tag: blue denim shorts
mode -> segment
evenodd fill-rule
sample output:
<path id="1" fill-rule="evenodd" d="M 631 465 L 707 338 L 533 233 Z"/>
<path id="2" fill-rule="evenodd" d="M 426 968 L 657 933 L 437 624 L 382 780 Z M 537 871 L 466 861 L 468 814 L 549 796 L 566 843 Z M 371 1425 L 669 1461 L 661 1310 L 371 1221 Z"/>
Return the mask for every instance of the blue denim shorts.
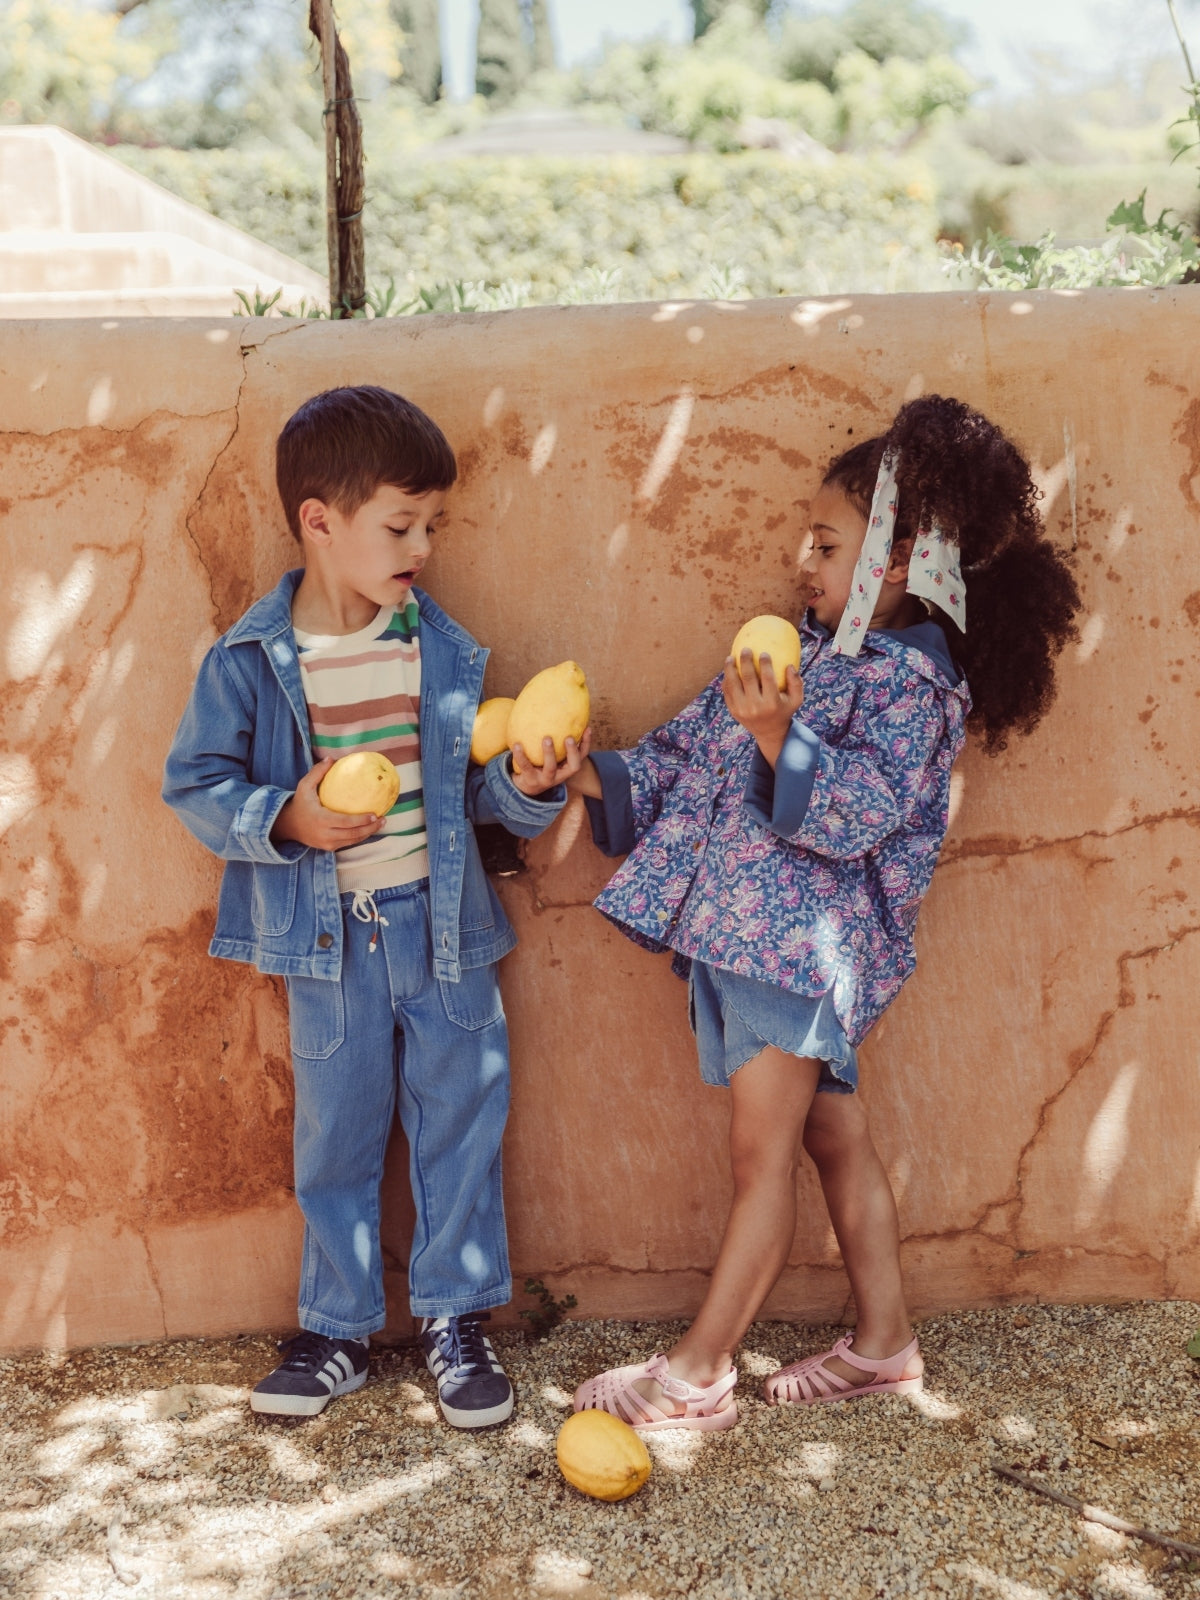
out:
<path id="1" fill-rule="evenodd" d="M 794 994 L 778 986 L 692 961 L 689 982 L 689 1020 L 698 1045 L 701 1078 L 710 1085 L 727 1088 L 734 1073 L 769 1045 L 796 1056 L 821 1061 L 817 1092 L 855 1093 L 858 1081 L 857 1053 L 846 1039 L 829 994 L 814 998 Z"/>

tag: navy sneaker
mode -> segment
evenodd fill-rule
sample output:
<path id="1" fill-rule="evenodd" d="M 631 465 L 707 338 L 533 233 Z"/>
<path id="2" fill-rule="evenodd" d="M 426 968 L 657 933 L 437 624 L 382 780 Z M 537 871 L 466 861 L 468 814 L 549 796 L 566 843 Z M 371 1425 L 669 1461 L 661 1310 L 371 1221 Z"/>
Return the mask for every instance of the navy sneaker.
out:
<path id="1" fill-rule="evenodd" d="M 330 1399 L 357 1390 L 365 1384 L 368 1374 L 368 1346 L 365 1340 L 327 1337 L 310 1331 L 304 1331 L 279 1345 L 285 1359 L 251 1391 L 250 1402 L 252 1410 L 266 1415 L 314 1416 L 322 1411 Z"/>
<path id="2" fill-rule="evenodd" d="M 429 1368 L 437 1383 L 440 1408 L 451 1426 L 463 1429 L 483 1428 L 507 1421 L 515 1404 L 512 1386 L 480 1325 L 488 1313 L 469 1314 L 425 1320 L 419 1339 Z"/>

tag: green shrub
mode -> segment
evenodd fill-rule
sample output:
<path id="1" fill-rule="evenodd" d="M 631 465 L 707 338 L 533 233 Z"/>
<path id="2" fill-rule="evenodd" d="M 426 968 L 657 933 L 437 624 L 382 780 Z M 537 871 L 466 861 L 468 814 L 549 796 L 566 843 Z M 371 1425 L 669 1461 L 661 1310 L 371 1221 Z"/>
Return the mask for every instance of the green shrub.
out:
<path id="1" fill-rule="evenodd" d="M 367 166 L 368 197 L 364 220 L 369 281 L 416 287 L 457 282 L 494 285 L 509 280 L 528 286 L 528 300 L 542 304 L 577 297 L 580 281 L 590 273 L 618 285 L 620 299 L 711 297 L 713 281 L 736 281 L 742 292 L 762 296 L 941 287 L 932 183 L 924 166 L 909 160 L 842 156 L 823 164 L 798 162 L 770 151 L 721 156 L 485 159 L 449 162 L 400 161 L 387 170 Z M 171 190 L 320 271 L 324 265 L 323 172 L 281 152 L 141 150 L 118 147 L 112 152 Z"/>

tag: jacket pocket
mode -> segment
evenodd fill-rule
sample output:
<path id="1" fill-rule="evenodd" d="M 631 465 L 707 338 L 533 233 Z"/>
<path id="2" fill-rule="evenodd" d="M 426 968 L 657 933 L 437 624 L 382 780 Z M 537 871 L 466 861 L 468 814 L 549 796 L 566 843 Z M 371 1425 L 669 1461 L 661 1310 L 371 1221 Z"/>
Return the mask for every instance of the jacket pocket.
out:
<path id="1" fill-rule="evenodd" d="M 502 1020 L 503 1007 L 496 965 L 489 965 L 463 970 L 459 982 L 438 981 L 443 1007 L 449 1020 L 457 1026 L 474 1032 Z"/>
<path id="2" fill-rule="evenodd" d="M 289 932 L 294 918 L 297 893 L 298 869 L 295 865 L 282 866 L 260 865 L 253 871 L 251 897 L 251 919 L 256 932 L 268 937 L 277 937 Z"/>
<path id="3" fill-rule="evenodd" d="M 343 1044 L 345 1036 L 345 1021 L 342 983 L 337 981 L 289 975 L 285 980 L 289 1002 L 289 1026 L 291 1045 L 294 1054 L 307 1060 L 327 1060 Z"/>
<path id="4" fill-rule="evenodd" d="M 473 829 L 468 824 L 467 845 L 465 853 L 459 924 L 460 932 L 473 932 L 492 929 L 496 924 L 493 906 L 493 892 L 484 871 Z"/>

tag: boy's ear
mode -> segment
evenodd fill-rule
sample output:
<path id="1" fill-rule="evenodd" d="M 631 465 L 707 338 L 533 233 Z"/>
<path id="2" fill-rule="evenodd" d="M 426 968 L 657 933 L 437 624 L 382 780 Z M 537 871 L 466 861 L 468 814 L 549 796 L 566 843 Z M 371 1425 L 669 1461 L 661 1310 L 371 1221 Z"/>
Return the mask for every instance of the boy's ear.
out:
<path id="1" fill-rule="evenodd" d="M 915 542 L 911 536 L 893 541 L 883 581 L 892 584 L 902 583 L 907 584 L 910 564 Z"/>
<path id="2" fill-rule="evenodd" d="M 318 545 L 327 545 L 331 538 L 328 517 L 329 508 L 325 503 L 313 496 L 301 502 L 297 514 L 302 537 Z"/>

